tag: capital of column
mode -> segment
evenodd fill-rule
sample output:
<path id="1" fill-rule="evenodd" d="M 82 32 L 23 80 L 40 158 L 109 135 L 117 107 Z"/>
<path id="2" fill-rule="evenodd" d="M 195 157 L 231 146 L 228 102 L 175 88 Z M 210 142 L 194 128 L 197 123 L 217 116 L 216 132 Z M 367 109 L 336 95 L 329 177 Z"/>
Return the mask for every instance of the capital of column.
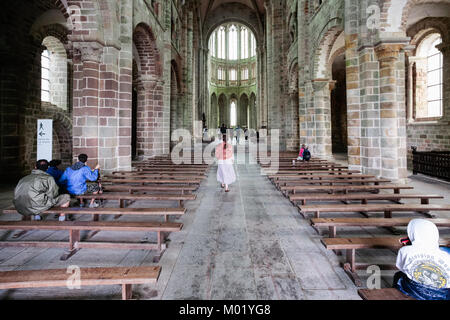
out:
<path id="1" fill-rule="evenodd" d="M 375 46 L 375 51 L 379 61 L 382 62 L 389 62 L 397 60 L 398 57 L 401 50 L 405 48 L 406 44 L 407 43 L 379 43 L 379 44 Z"/>
<path id="2" fill-rule="evenodd" d="M 336 82 L 335 80 L 323 79 L 313 79 L 312 82 L 313 89 L 316 91 L 325 90 L 323 89 L 328 88 L 329 91 L 331 91 L 335 88 Z"/>
<path id="3" fill-rule="evenodd" d="M 103 52 L 103 46 L 97 42 L 76 42 L 74 43 L 73 44 L 74 54 L 81 55 L 81 60 L 84 61 L 89 61 L 101 63 Z"/>

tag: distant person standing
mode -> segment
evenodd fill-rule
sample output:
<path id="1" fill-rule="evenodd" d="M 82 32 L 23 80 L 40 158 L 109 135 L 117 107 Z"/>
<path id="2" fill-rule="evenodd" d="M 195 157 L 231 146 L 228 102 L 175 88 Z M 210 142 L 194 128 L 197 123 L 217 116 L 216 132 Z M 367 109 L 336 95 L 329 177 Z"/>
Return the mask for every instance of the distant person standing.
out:
<path id="1" fill-rule="evenodd" d="M 229 185 L 236 181 L 236 177 L 233 166 L 234 161 L 233 146 L 229 143 L 227 143 L 227 136 L 223 134 L 223 142 L 218 145 L 215 150 L 215 154 L 218 161 L 217 181 L 221 183 L 222 188 L 225 188 L 225 192 L 229 192 Z"/>
<path id="2" fill-rule="evenodd" d="M 227 126 L 226 128 L 225 124 L 221 124 L 223 125 L 220 127 L 220 132 L 222 135 L 226 135 L 227 133 Z"/>

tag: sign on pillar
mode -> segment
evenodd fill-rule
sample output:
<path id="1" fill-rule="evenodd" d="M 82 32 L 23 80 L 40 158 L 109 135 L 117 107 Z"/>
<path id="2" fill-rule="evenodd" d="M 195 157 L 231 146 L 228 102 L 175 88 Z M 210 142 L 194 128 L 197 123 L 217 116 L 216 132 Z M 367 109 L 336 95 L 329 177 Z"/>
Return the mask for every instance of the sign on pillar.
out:
<path id="1" fill-rule="evenodd" d="M 51 119 L 38 119 L 37 122 L 37 160 L 44 159 L 50 161 L 52 160 L 53 130 L 52 126 L 53 120 Z"/>

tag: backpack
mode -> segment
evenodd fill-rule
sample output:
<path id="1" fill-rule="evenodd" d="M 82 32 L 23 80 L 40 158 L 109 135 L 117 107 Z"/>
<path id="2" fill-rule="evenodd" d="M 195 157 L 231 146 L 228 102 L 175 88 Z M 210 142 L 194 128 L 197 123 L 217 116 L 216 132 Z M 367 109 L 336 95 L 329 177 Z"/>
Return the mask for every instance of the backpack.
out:
<path id="1" fill-rule="evenodd" d="M 303 155 L 304 162 L 305 161 L 310 161 L 311 157 L 311 154 L 309 150 L 307 149 L 305 149 Z"/>

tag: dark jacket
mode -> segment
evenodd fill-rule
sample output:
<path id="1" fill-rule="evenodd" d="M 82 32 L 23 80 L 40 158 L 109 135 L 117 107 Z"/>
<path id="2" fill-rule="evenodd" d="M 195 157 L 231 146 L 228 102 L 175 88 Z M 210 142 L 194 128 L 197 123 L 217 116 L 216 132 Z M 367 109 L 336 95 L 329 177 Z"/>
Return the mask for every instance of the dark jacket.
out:
<path id="1" fill-rule="evenodd" d="M 57 198 L 59 194 L 59 189 L 53 177 L 45 172 L 36 169 L 29 175 L 21 179 L 15 189 L 13 202 L 15 207 L 19 213 L 26 216 L 39 214 L 53 207 L 57 202 Z"/>
<path id="2" fill-rule="evenodd" d="M 73 195 L 81 195 L 85 193 L 87 189 L 86 181 L 96 181 L 98 178 L 98 171 L 97 169 L 93 171 L 87 166 L 83 162 L 78 162 L 72 166 L 67 168 L 64 172 L 58 183 L 65 187 L 68 192 Z"/>
<path id="3" fill-rule="evenodd" d="M 62 171 L 55 167 L 49 167 L 47 171 L 47 173 L 51 175 L 56 180 L 54 181 L 58 183 L 58 182 L 63 173 Z"/>

